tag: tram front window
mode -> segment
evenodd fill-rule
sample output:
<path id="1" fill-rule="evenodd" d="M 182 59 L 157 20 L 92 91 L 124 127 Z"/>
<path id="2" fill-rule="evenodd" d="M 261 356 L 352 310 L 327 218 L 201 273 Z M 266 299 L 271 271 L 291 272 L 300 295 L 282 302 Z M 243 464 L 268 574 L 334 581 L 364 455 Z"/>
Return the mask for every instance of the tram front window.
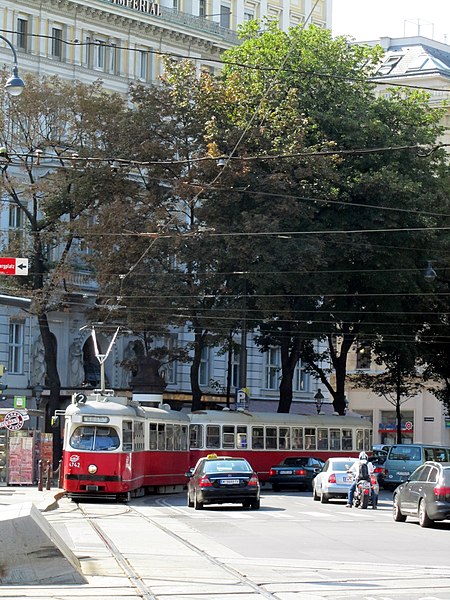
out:
<path id="1" fill-rule="evenodd" d="M 89 426 L 84 426 L 76 428 L 70 439 L 70 446 L 75 449 L 79 450 L 100 451 L 109 451 L 117 449 L 120 444 L 120 440 L 116 431 L 112 427 Z"/>

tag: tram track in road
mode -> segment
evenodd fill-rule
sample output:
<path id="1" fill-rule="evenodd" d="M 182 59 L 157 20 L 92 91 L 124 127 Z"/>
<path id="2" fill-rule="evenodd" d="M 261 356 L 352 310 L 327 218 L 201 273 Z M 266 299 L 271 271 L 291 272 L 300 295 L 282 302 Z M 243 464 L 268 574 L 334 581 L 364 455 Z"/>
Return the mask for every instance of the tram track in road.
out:
<path id="1" fill-rule="evenodd" d="M 127 506 L 127 511 L 123 512 L 123 516 L 136 516 L 146 522 L 199 556 L 213 566 L 236 579 L 240 583 L 249 587 L 256 596 L 268 600 L 280 600 L 279 596 L 266 590 L 259 584 L 229 565 L 225 564 L 199 547 L 163 525 L 156 520 L 149 517 L 132 507 Z M 82 505 L 77 505 L 85 520 L 92 528 L 122 569 L 139 596 L 145 600 L 159 600 L 159 596 L 151 591 L 144 579 L 123 554 L 111 538 L 99 524 L 97 519 L 107 517 L 106 514 L 92 516 Z M 233 591 L 229 594 L 234 596 Z M 170 595 L 174 597 L 175 593 Z"/>

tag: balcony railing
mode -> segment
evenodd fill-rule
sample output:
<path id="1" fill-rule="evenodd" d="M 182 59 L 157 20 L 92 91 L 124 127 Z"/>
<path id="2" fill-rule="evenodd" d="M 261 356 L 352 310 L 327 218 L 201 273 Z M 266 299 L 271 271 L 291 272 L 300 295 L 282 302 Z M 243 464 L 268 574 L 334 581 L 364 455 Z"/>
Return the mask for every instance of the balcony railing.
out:
<path id="1" fill-rule="evenodd" d="M 120 8 L 134 14 L 135 16 L 144 15 L 151 17 L 156 22 L 159 20 L 168 23 L 182 25 L 186 28 L 202 33 L 208 33 L 232 44 L 237 44 L 239 39 L 235 31 L 222 26 L 218 23 L 210 20 L 206 18 L 179 11 L 165 6 L 157 5 L 159 10 L 159 14 L 152 15 L 151 13 L 139 10 L 135 8 L 126 6 L 121 6 L 112 2 L 111 0 L 98 0 L 99 2 L 109 5 L 110 8 Z"/>

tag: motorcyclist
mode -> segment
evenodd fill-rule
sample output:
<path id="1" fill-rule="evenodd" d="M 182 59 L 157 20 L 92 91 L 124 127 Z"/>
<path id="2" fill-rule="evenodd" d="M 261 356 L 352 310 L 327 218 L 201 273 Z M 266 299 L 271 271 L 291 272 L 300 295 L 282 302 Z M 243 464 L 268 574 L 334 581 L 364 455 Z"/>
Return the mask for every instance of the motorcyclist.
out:
<path id="1" fill-rule="evenodd" d="M 349 489 L 348 494 L 347 508 L 352 508 L 353 503 L 353 499 L 357 485 L 358 481 L 362 478 L 360 474 L 361 470 L 361 464 L 367 464 L 368 472 L 370 479 L 374 472 L 374 468 L 372 464 L 368 459 L 366 452 L 361 452 L 358 458 L 347 471 L 348 473 L 352 474 L 353 478 L 353 482 Z M 371 494 L 372 506 L 373 509 L 377 509 L 378 495 L 375 489 L 375 486 L 371 486 L 372 492 Z"/>

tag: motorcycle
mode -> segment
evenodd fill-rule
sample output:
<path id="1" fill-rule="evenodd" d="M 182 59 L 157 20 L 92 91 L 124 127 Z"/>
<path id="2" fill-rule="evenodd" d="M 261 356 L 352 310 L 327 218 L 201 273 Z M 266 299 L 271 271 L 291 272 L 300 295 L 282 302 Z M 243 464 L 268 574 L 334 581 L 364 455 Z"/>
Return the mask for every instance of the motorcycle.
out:
<path id="1" fill-rule="evenodd" d="M 373 497 L 377 498 L 378 494 L 378 485 L 376 477 L 377 476 L 371 475 L 370 480 L 371 481 L 363 480 L 358 481 L 356 487 L 353 499 L 353 506 L 356 508 L 367 509 L 370 503 L 372 505 Z"/>

